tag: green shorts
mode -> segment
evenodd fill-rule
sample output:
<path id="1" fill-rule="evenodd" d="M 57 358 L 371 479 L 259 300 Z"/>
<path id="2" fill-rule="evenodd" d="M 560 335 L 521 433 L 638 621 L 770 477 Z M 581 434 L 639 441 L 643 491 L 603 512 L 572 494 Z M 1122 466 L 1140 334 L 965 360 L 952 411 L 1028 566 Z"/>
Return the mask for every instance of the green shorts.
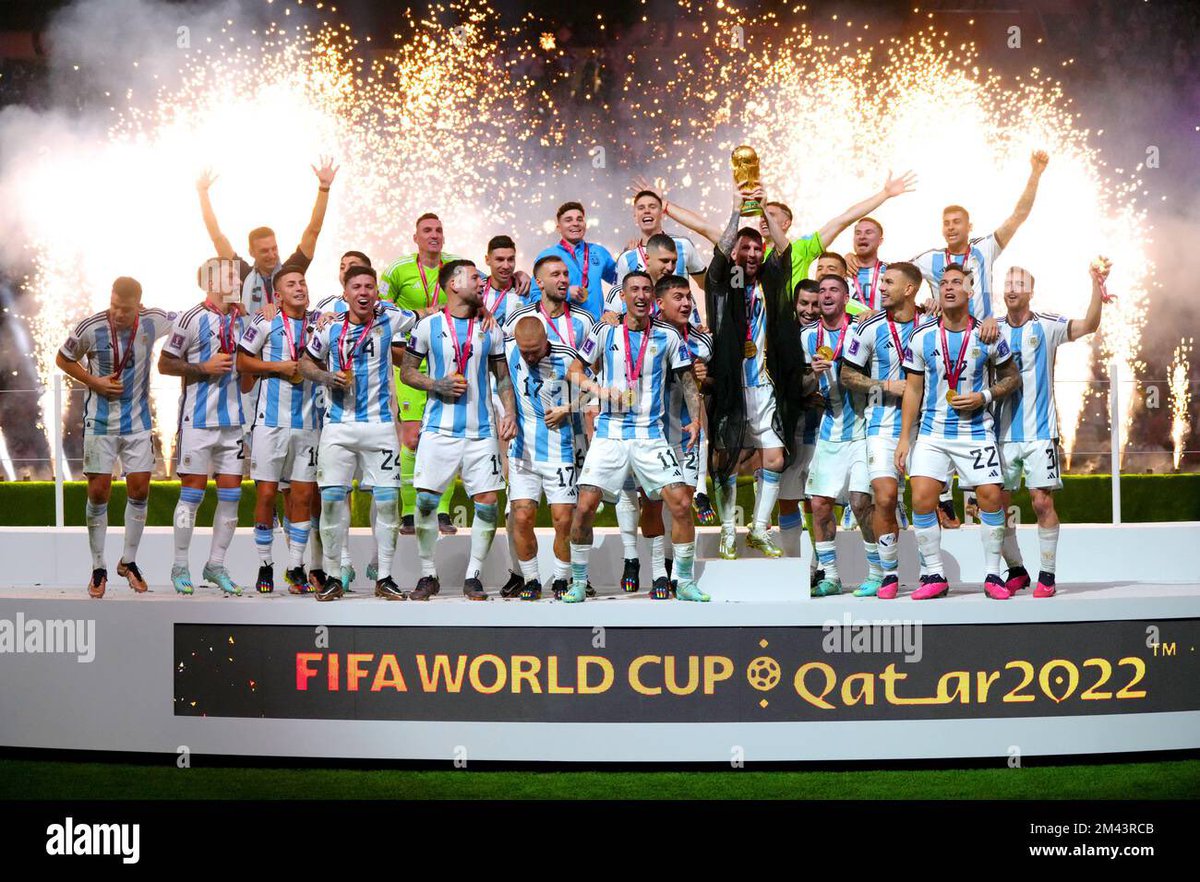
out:
<path id="1" fill-rule="evenodd" d="M 420 421 L 423 416 L 427 393 L 404 384 L 400 380 L 399 370 L 397 370 L 395 376 L 396 396 L 398 404 L 398 418 L 401 422 Z"/>

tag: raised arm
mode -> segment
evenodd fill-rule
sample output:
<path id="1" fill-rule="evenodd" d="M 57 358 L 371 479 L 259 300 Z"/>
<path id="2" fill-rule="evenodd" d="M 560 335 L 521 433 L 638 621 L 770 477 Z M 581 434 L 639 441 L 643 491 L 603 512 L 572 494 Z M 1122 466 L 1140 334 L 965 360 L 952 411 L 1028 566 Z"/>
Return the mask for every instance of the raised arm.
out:
<path id="1" fill-rule="evenodd" d="M 309 223 L 302 235 L 298 249 L 309 259 L 313 258 L 317 241 L 322 228 L 327 207 L 330 188 L 338 170 L 339 166 L 335 166 L 331 157 L 321 157 L 321 167 L 310 166 L 319 181 L 319 187 Z"/>
<path id="2" fill-rule="evenodd" d="M 825 248 L 831 247 L 833 240 L 851 224 L 873 211 L 889 199 L 914 190 L 916 183 L 916 175 L 909 170 L 899 177 L 894 177 L 889 170 L 888 176 L 881 190 L 866 199 L 862 200 L 828 221 L 818 230 L 819 240 Z"/>
<path id="3" fill-rule="evenodd" d="M 1031 155 L 1031 171 L 1023 191 L 1011 216 L 996 229 L 994 234 L 998 245 L 1002 248 L 1006 247 L 1017 230 L 1029 216 L 1034 203 L 1040 178 L 1048 163 L 1048 153 L 1038 150 Z"/>
<path id="4" fill-rule="evenodd" d="M 220 229 L 210 199 L 209 190 L 217 176 L 212 173 L 211 169 L 205 169 L 198 178 L 196 182 L 196 187 L 199 197 L 203 220 L 208 234 L 217 252 L 217 256 L 223 259 L 232 259 L 235 255 L 235 250 L 230 242 Z"/>
<path id="5" fill-rule="evenodd" d="M 1103 300 L 1103 287 L 1110 270 L 1110 265 L 1105 258 L 1100 258 L 1103 262 L 1100 268 L 1093 263 L 1090 268 L 1090 272 L 1092 280 L 1092 293 L 1087 312 L 1083 319 L 1073 319 L 1068 322 L 1067 341 L 1073 341 L 1081 337 L 1094 333 L 1099 327 L 1101 320 Z"/>

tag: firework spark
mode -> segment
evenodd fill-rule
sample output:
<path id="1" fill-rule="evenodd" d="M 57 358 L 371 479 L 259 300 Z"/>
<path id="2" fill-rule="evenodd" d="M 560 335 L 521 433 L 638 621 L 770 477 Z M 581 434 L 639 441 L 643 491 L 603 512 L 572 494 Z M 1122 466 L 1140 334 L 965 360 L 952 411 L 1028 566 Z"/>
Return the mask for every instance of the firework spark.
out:
<path id="1" fill-rule="evenodd" d="M 1172 421 L 1171 435 L 1174 451 L 1173 463 L 1175 470 L 1179 469 L 1190 427 L 1189 404 L 1190 400 L 1190 359 L 1193 341 L 1191 337 L 1179 342 L 1174 351 L 1169 376 L 1169 387 L 1171 395 Z"/>

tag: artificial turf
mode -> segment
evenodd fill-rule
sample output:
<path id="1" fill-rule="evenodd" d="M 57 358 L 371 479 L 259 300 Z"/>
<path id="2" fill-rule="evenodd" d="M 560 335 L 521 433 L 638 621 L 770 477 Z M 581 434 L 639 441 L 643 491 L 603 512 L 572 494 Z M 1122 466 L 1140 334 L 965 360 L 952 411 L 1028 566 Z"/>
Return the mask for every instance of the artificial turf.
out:
<path id="1" fill-rule="evenodd" d="M 669 771 L 422 769 L 199 767 L 178 770 L 169 758 L 160 766 L 144 763 L 58 761 L 0 758 L 0 799 L 104 800 L 117 799 L 668 799 L 680 800 L 721 799 L 1192 799 L 1200 797 L 1200 759 L 1027 766 L 1020 768 L 808 770 L 759 768 Z"/>

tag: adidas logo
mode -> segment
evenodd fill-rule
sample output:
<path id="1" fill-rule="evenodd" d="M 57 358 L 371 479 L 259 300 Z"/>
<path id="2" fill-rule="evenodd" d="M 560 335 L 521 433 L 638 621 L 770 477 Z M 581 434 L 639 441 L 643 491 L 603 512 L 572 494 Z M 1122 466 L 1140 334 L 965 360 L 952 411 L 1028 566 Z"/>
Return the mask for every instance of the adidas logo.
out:
<path id="1" fill-rule="evenodd" d="M 999 477 L 998 472 L 994 470 L 990 471 L 988 477 Z"/>

